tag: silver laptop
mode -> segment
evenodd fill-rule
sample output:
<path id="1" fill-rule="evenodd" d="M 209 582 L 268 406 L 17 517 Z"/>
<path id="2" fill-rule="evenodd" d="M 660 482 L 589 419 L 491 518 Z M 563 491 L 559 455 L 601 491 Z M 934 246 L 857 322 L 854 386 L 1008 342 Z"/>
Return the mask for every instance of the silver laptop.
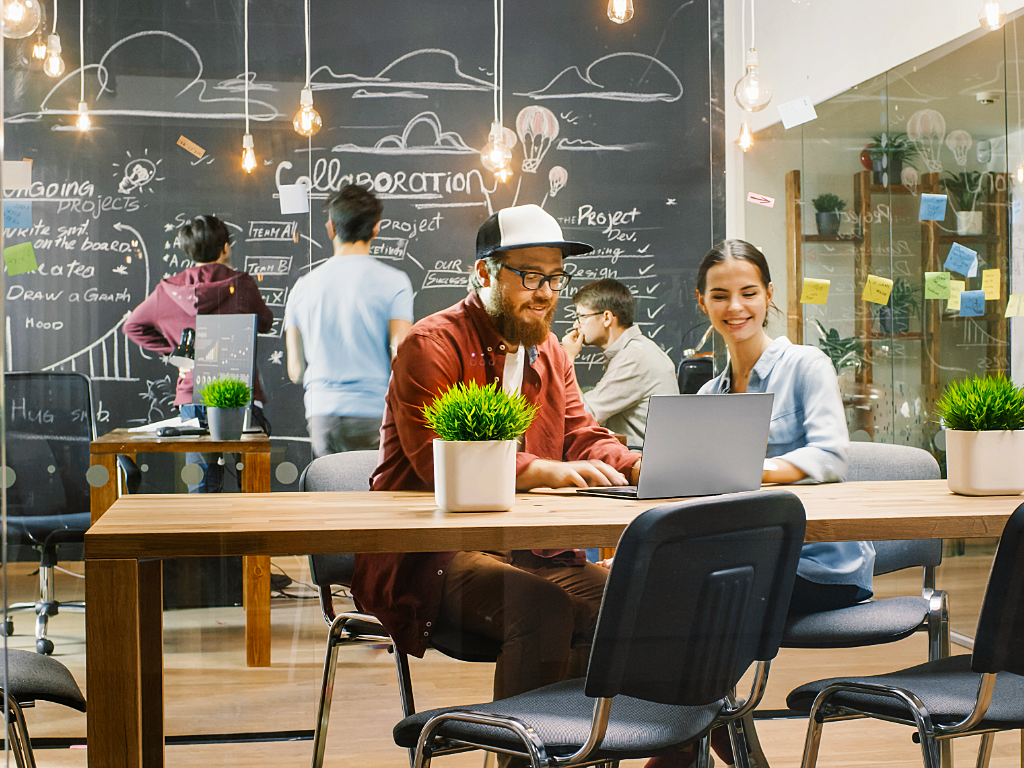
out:
<path id="1" fill-rule="evenodd" d="M 709 495 L 756 490 L 761 483 L 774 397 L 773 393 L 686 395 L 651 396 L 638 486 L 578 489 L 577 493 L 607 496 L 654 499 Z"/>

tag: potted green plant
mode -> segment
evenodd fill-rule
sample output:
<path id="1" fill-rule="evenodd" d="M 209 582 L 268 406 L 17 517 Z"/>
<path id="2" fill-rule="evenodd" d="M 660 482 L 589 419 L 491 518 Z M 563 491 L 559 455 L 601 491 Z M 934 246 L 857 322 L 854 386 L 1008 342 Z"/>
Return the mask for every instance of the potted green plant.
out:
<path id="1" fill-rule="evenodd" d="M 977 171 L 962 171 L 955 174 L 948 172 L 940 179 L 940 183 L 956 213 L 958 235 L 977 235 L 983 233 L 983 215 L 979 209 L 984 175 Z"/>
<path id="2" fill-rule="evenodd" d="M 838 235 L 841 221 L 841 214 L 847 203 L 834 194 L 825 193 L 813 198 L 812 203 L 816 212 L 816 226 L 819 235 Z"/>
<path id="3" fill-rule="evenodd" d="M 907 333 L 910 329 L 910 317 L 919 315 L 920 309 L 920 303 L 917 292 L 911 284 L 902 278 L 895 278 L 888 304 L 878 307 L 879 326 L 881 333 Z"/>
<path id="4" fill-rule="evenodd" d="M 539 407 L 531 404 L 521 395 L 511 395 L 494 383 L 481 386 L 472 381 L 468 383 L 457 383 L 423 407 L 424 421 L 438 436 L 433 442 L 435 501 L 440 508 L 452 512 L 477 511 L 504 511 L 512 508 L 515 501 L 515 457 L 518 439 L 527 429 L 535 417 Z"/>
<path id="5" fill-rule="evenodd" d="M 222 376 L 210 380 L 203 385 L 199 391 L 200 397 L 207 407 L 207 418 L 212 440 L 239 440 L 242 434 L 245 410 L 252 398 L 252 390 L 239 378 L 228 376 Z"/>
<path id="6" fill-rule="evenodd" d="M 936 410 L 945 428 L 947 480 L 950 491 L 964 495 L 1016 495 L 1024 492 L 1024 388 L 1018 388 L 1002 375 L 993 377 L 977 377 L 951 382 L 936 405 Z"/>
<path id="7" fill-rule="evenodd" d="M 920 155 L 920 147 L 915 142 L 911 141 L 905 132 L 887 132 L 883 131 L 872 135 L 872 143 L 868 145 L 872 163 L 873 175 L 872 182 L 877 185 L 900 184 L 904 165 L 912 166 L 911 161 Z"/>
<path id="8" fill-rule="evenodd" d="M 837 376 L 846 368 L 859 369 L 862 363 L 863 355 L 863 347 L 860 341 L 853 337 L 841 338 L 837 329 L 833 328 L 826 330 L 819 321 L 815 320 L 821 335 L 819 342 L 819 347 L 830 359 L 835 369 Z"/>

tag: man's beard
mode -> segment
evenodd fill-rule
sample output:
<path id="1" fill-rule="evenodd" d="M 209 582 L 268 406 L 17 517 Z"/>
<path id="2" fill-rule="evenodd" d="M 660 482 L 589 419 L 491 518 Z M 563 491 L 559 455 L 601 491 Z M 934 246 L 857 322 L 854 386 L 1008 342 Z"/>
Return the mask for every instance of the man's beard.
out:
<path id="1" fill-rule="evenodd" d="M 553 298 L 547 311 L 542 318 L 534 320 L 525 320 L 517 314 L 516 310 L 529 305 L 538 306 L 546 302 L 536 300 L 525 303 L 519 307 L 513 307 L 499 286 L 495 286 L 489 291 L 485 291 L 483 297 L 485 308 L 495 327 L 504 340 L 510 344 L 531 347 L 539 345 L 546 340 L 551 331 L 551 325 L 557 306 L 557 296 Z"/>

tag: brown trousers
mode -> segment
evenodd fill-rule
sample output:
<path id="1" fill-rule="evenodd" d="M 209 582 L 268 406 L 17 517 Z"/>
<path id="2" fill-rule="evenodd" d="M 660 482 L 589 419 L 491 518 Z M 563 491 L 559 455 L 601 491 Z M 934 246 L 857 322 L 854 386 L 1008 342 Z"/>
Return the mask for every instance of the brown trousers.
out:
<path id="1" fill-rule="evenodd" d="M 526 551 L 509 553 L 461 552 L 451 561 L 444 583 L 437 623 L 502 641 L 502 651 L 498 659 L 494 681 L 494 700 L 502 699 L 553 683 L 586 675 L 591 645 L 607 574 L 604 568 L 588 563 L 581 567 L 548 567 L 551 561 Z"/>

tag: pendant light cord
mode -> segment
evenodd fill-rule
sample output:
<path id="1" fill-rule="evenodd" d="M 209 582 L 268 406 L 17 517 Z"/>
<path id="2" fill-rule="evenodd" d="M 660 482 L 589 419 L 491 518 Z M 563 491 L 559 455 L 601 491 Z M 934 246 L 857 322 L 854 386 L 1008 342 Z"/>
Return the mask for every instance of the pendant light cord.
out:
<path id="1" fill-rule="evenodd" d="M 493 76 L 494 80 L 493 91 L 493 103 L 494 121 L 499 120 L 499 100 L 498 96 L 499 80 L 498 70 L 499 64 L 499 0 L 494 0 L 494 32 L 493 55 L 494 59 L 493 68 Z"/>
<path id="2" fill-rule="evenodd" d="M 311 55 L 310 50 L 310 4 L 309 0 L 305 0 L 304 4 L 305 20 L 305 39 L 306 61 L 306 75 L 305 88 L 310 89 L 310 59 Z"/>
<path id="3" fill-rule="evenodd" d="M 244 63 L 245 67 L 244 82 L 245 116 L 245 133 L 249 135 L 249 102 L 248 98 L 249 94 L 249 53 L 248 49 L 249 45 L 248 4 L 248 0 L 243 0 L 244 6 Z"/>
<path id="4" fill-rule="evenodd" d="M 745 71 L 746 53 L 746 44 L 745 40 L 746 26 L 746 0 L 742 0 L 741 5 L 741 38 L 742 46 L 741 55 L 743 68 Z"/>
<path id="5" fill-rule="evenodd" d="M 58 4 L 57 0 L 53 0 L 53 25 L 51 33 L 53 34 L 57 34 Z"/>
<path id="6" fill-rule="evenodd" d="M 504 68 L 504 0 L 500 0 L 500 52 L 499 56 L 500 74 L 498 94 L 499 114 L 499 121 L 503 124 L 503 90 Z"/>
<path id="7" fill-rule="evenodd" d="M 84 0 L 80 0 L 80 37 L 79 41 L 80 45 L 80 102 L 84 102 L 85 72 L 84 49 Z M 56 0 L 55 1 L 56 8 Z"/>
<path id="8" fill-rule="evenodd" d="M 756 33 L 755 10 L 755 0 L 750 0 L 751 6 L 751 49 L 756 49 L 755 39 Z"/>

